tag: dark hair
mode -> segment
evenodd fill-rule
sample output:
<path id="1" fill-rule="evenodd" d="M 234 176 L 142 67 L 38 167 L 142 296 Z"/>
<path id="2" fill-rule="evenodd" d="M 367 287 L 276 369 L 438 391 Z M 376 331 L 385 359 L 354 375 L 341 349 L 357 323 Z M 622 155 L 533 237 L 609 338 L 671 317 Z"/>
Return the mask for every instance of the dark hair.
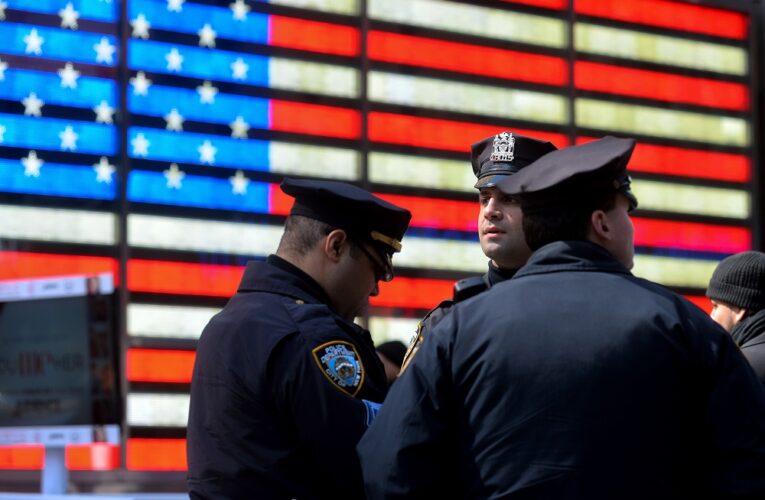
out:
<path id="1" fill-rule="evenodd" d="M 336 228 L 330 225 L 320 221 L 306 217 L 297 215 L 290 215 L 285 222 L 285 229 L 279 244 L 277 252 L 288 252 L 303 256 L 311 250 L 321 239 L 325 237 Z M 362 257 L 363 251 L 356 247 L 360 244 L 350 239 L 350 254 L 353 259 L 357 260 Z"/>
<path id="2" fill-rule="evenodd" d="M 334 228 L 326 223 L 303 216 L 293 215 L 287 218 L 285 222 L 285 228 L 278 247 L 278 252 L 285 252 L 294 253 L 302 256 L 311 250 L 319 241 L 330 233 Z"/>
<path id="3" fill-rule="evenodd" d="M 587 240 L 591 216 L 594 211 L 599 210 L 607 211 L 612 209 L 615 205 L 618 192 L 609 192 L 598 196 L 582 193 L 582 198 L 568 204 L 564 203 L 531 207 L 524 207 L 522 202 L 523 217 L 522 226 L 526 241 L 530 249 L 534 251 L 543 246 L 554 241 L 577 240 Z M 588 202 L 583 204 L 582 200 Z"/>

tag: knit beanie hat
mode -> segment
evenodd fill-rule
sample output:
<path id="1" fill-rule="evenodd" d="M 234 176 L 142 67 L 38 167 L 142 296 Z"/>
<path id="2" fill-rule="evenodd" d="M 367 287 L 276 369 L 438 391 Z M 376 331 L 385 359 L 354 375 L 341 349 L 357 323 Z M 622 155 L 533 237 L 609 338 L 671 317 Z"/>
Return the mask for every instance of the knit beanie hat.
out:
<path id="1" fill-rule="evenodd" d="M 381 344 L 376 347 L 378 351 L 395 364 L 400 367 L 402 364 L 407 348 L 401 341 L 390 341 Z"/>
<path id="2" fill-rule="evenodd" d="M 732 255 L 722 260 L 713 273 L 706 292 L 707 297 L 726 304 L 754 311 L 765 308 L 765 253 L 754 251 L 749 251 Z"/>

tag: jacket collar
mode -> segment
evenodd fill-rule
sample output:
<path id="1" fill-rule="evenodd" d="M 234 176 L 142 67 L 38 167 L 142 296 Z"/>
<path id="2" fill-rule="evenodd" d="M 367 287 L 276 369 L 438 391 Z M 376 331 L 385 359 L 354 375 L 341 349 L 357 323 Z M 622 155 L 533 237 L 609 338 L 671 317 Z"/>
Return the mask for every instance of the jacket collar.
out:
<path id="1" fill-rule="evenodd" d="M 252 261 L 248 262 L 241 282 L 237 292 L 249 292 L 256 291 L 273 293 L 288 296 L 309 303 L 322 303 L 330 306 L 331 302 L 329 297 L 320 285 L 306 273 L 294 265 L 275 255 L 268 255 L 266 262 Z"/>
<path id="2" fill-rule="evenodd" d="M 527 263 L 516 273 L 514 278 L 530 275 L 543 274 L 555 272 L 578 271 L 596 271 L 631 275 L 631 273 L 604 248 L 590 241 L 556 241 L 540 248 L 534 252 Z"/>
<path id="3" fill-rule="evenodd" d="M 731 335 L 738 346 L 743 347 L 755 339 L 759 341 L 765 340 L 765 308 L 750 316 L 743 319 L 732 328 Z M 757 337 L 763 337 L 762 339 Z"/>

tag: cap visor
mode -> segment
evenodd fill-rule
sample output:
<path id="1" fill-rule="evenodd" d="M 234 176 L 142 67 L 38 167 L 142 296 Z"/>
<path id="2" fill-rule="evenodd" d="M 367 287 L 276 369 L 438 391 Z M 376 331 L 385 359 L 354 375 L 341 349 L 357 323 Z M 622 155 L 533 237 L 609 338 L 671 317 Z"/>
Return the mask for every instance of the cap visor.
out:
<path id="1" fill-rule="evenodd" d="M 495 187 L 499 182 L 507 177 L 507 175 L 490 175 L 483 177 L 479 178 L 475 184 L 474 187 L 478 189 L 491 187 Z"/>

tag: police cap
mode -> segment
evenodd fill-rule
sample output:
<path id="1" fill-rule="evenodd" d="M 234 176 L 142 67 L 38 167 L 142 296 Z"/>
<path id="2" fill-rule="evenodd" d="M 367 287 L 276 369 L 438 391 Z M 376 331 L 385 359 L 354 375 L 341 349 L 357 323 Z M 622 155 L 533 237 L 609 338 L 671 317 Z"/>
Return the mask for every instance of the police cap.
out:
<path id="1" fill-rule="evenodd" d="M 474 187 L 479 188 L 493 187 L 506 176 L 514 174 L 547 153 L 557 149 L 551 142 L 542 141 L 516 134 L 508 131 L 504 131 L 496 135 L 488 137 L 472 145 L 471 150 L 471 162 L 474 173 L 478 179 Z"/>
<path id="2" fill-rule="evenodd" d="M 282 191 L 296 199 L 289 215 L 296 215 L 318 220 L 336 228 L 345 230 L 351 239 L 370 243 L 378 252 L 386 268 L 388 279 L 392 278 L 392 254 L 401 250 L 401 241 L 411 218 L 411 213 L 407 210 L 387 202 L 356 186 L 342 182 L 285 178 L 281 184 Z"/>
<path id="3" fill-rule="evenodd" d="M 630 189 L 631 179 L 627 173 L 626 167 L 635 146 L 635 140 L 607 136 L 602 139 L 554 151 L 547 154 L 519 173 L 507 178 L 498 184 L 498 188 L 505 193 L 519 197 L 523 209 L 545 206 L 575 206 L 598 195 L 610 192 L 620 192 L 626 196 L 630 204 L 630 210 L 637 208 L 638 201 Z"/>

